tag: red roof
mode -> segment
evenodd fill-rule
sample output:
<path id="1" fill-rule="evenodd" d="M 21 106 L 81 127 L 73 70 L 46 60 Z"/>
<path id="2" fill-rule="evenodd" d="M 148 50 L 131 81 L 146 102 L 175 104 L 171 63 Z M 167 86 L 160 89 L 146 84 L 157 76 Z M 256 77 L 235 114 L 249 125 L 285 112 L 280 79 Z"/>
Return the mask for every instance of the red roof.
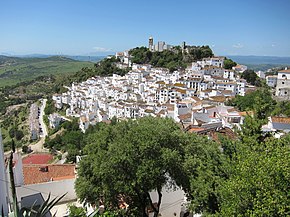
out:
<path id="1" fill-rule="evenodd" d="M 53 156 L 50 154 L 32 154 L 27 157 L 23 158 L 23 164 L 46 164 L 53 159 Z"/>
<path id="2" fill-rule="evenodd" d="M 290 117 L 271 117 L 272 121 L 273 122 L 277 123 L 290 124 Z"/>
<path id="3" fill-rule="evenodd" d="M 31 184 L 35 184 L 53 181 L 59 180 L 70 179 L 75 178 L 75 165 L 73 164 L 53 164 L 49 165 L 45 164 L 31 165 L 28 164 L 23 166 L 23 170 L 24 182 L 25 185 Z"/>

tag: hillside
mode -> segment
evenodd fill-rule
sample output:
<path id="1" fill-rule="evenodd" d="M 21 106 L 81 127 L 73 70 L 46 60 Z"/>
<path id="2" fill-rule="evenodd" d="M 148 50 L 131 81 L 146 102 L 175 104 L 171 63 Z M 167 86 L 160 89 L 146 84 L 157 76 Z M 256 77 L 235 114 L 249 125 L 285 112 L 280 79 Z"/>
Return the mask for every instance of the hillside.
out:
<path id="1" fill-rule="evenodd" d="M 66 57 L 56 56 L 49 57 L 43 58 L 37 58 L 33 57 L 25 58 L 16 57 L 0 56 L 0 87 L 13 85 L 25 81 L 29 81 L 39 76 L 52 75 L 67 74 L 74 73 L 85 67 L 92 67 L 94 63 L 88 62 L 83 62 L 74 60 Z"/>

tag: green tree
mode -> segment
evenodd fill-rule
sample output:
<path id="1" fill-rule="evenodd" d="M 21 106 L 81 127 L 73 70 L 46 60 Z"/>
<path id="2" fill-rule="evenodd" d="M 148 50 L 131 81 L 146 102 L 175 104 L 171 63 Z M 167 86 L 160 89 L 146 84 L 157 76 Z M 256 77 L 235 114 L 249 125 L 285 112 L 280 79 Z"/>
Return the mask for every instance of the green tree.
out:
<path id="1" fill-rule="evenodd" d="M 237 63 L 230 59 L 225 58 L 224 63 L 224 68 L 227 69 L 233 69 L 231 68 L 237 65 Z"/>
<path id="2" fill-rule="evenodd" d="M 188 180 L 188 184 L 184 183 L 182 185 L 185 190 L 189 183 L 188 193 L 190 202 L 190 208 L 194 213 L 213 214 L 219 211 L 219 199 L 218 190 L 220 186 L 227 177 L 227 171 L 225 165 L 225 159 L 221 152 L 218 144 L 214 142 L 210 141 L 205 137 L 198 136 L 194 134 L 188 134 L 186 139 L 187 141 L 184 145 L 185 149 L 184 151 L 185 155 L 183 163 L 183 169 L 184 173 L 181 183 Z"/>
<path id="3" fill-rule="evenodd" d="M 147 216 L 146 209 L 147 205 L 154 210 L 154 216 L 158 216 L 162 195 L 161 189 L 167 183 L 172 183 L 173 186 L 180 186 L 189 195 L 192 202 L 192 210 L 213 213 L 219 210 L 217 191 L 219 184 L 225 175 L 222 165 L 223 159 L 218 144 L 210 141 L 205 137 L 201 137 L 194 134 L 184 133 L 180 128 L 173 120 L 148 117 L 132 121 L 132 120 L 117 122 L 112 125 L 101 124 L 98 131 L 89 135 L 87 139 L 89 143 L 84 150 L 85 156 L 81 162 L 76 185 L 76 190 L 77 194 L 82 201 L 95 204 L 99 201 L 100 197 L 105 198 L 105 203 L 108 207 L 112 207 L 117 211 L 120 197 L 128 203 L 130 208 L 125 215 Z M 155 207 L 149 193 L 154 190 L 158 191 L 159 198 L 156 205 Z"/>
<path id="4" fill-rule="evenodd" d="M 22 139 L 24 136 L 24 135 L 23 131 L 19 130 L 16 130 L 15 133 L 15 137 L 17 141 L 18 139 L 18 141 Z"/>
<path id="5" fill-rule="evenodd" d="M 272 115 L 276 116 L 280 116 L 282 115 L 286 116 L 290 116 L 290 102 L 286 101 L 280 101 L 282 102 L 278 102 L 275 107 L 273 111 L 272 110 Z"/>
<path id="6" fill-rule="evenodd" d="M 290 151 L 289 136 L 280 140 L 269 138 L 254 150 L 253 148 L 246 143 L 242 143 L 239 147 L 237 158 L 237 160 L 232 162 L 232 166 L 235 168 L 231 177 L 220 186 L 221 210 L 218 216 L 290 216 L 290 200 L 289 196 L 290 176 L 290 166 L 289 155 Z"/>
<path id="7" fill-rule="evenodd" d="M 270 92 L 268 87 L 262 87 L 258 89 L 257 90 L 245 95 L 246 96 L 237 96 L 232 100 L 228 102 L 228 105 L 236 106 L 239 110 L 244 111 L 254 111 L 257 118 L 260 119 L 264 119 L 270 115 L 274 110 L 276 106 L 276 101 L 272 99 L 272 97 L 271 92 Z"/>
<path id="8" fill-rule="evenodd" d="M 146 209 L 148 205 L 154 210 L 154 216 L 158 216 L 162 196 L 161 189 L 170 179 L 170 177 L 178 177 L 180 160 L 180 153 L 182 149 L 179 143 L 179 134 L 183 132 L 171 119 L 147 118 L 143 118 L 135 121 L 130 120 L 118 122 L 113 125 L 101 125 L 98 132 L 89 136 L 90 144 L 86 146 L 84 151 L 87 155 L 81 162 L 76 185 L 76 191 L 79 198 L 83 201 L 95 204 L 102 196 L 105 200 L 107 207 L 113 207 L 118 210 L 118 203 L 121 197 L 131 207 L 126 215 L 135 210 L 137 216 L 147 216 Z M 154 190 L 158 192 L 159 198 L 157 202 L 157 206 L 154 206 L 151 198 L 149 192 Z"/>
<path id="9" fill-rule="evenodd" d="M 249 84 L 257 86 L 261 86 L 261 82 L 259 78 L 255 72 L 254 70 L 249 70 L 249 69 L 245 71 L 244 71 L 241 76 L 241 77 L 245 79 Z"/>
<path id="10" fill-rule="evenodd" d="M 54 103 L 52 99 L 48 99 L 46 103 L 46 106 L 44 110 L 44 113 L 47 115 L 54 113 L 56 110 L 55 105 L 54 107 Z"/>

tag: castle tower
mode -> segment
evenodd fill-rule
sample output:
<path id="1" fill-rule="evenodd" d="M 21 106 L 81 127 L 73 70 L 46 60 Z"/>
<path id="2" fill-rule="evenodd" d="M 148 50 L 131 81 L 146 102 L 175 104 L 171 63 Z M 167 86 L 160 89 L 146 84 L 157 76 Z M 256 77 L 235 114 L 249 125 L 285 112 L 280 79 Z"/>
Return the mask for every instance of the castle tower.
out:
<path id="1" fill-rule="evenodd" d="M 153 38 L 151 35 L 149 38 L 149 49 L 152 53 L 154 50 L 153 42 Z"/>
<path id="2" fill-rule="evenodd" d="M 184 52 L 186 48 L 186 42 L 184 40 L 181 45 L 182 52 Z"/>
<path id="3" fill-rule="evenodd" d="M 0 211 L 3 206 L 4 216 L 8 216 L 8 180 L 6 174 L 5 168 L 4 154 L 2 140 L 1 129 L 0 132 Z M 1 214 L 1 210 L 0 212 Z"/>

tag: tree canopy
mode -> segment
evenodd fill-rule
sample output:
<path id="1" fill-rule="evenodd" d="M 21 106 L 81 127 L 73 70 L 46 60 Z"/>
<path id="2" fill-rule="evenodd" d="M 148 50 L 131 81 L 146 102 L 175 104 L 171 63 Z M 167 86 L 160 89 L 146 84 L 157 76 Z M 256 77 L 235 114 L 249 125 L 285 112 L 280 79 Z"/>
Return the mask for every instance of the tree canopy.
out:
<path id="1" fill-rule="evenodd" d="M 163 67 L 168 68 L 171 72 L 180 68 L 184 69 L 188 63 L 208 57 L 212 57 L 213 53 L 209 46 L 188 46 L 188 52 L 183 52 L 179 46 L 175 46 L 170 50 L 165 50 L 161 52 L 151 52 L 148 48 L 144 47 L 137 47 L 128 51 L 132 57 L 132 62 L 139 64 L 150 64 L 156 67 Z"/>
<path id="2" fill-rule="evenodd" d="M 210 186 L 205 187 L 199 174 L 203 174 L 203 177 L 211 178 L 218 174 L 218 172 L 204 172 L 218 166 L 219 151 L 218 147 L 203 137 L 198 137 L 197 135 L 184 133 L 176 123 L 170 119 L 165 119 L 148 117 L 139 119 L 135 121 L 130 120 L 118 122 L 113 125 L 101 125 L 99 131 L 89 136 L 90 144 L 85 147 L 84 152 L 87 156 L 82 159 L 76 183 L 76 191 L 79 198 L 83 201 L 96 204 L 102 197 L 107 206 L 117 209 L 121 199 L 128 204 L 130 208 L 126 216 L 131 214 L 137 216 L 148 216 L 146 210 L 149 205 L 154 212 L 154 216 L 158 216 L 162 195 L 162 187 L 166 184 L 170 183 L 174 186 L 181 186 L 186 192 L 190 192 L 193 187 L 200 186 L 200 189 L 195 189 L 196 194 L 205 196 L 195 202 L 198 208 L 200 203 L 206 204 L 208 200 L 215 201 L 208 195 L 214 195 L 215 191 L 214 187 Z M 157 206 L 154 206 L 150 193 L 153 189 L 157 191 L 159 197 L 157 202 Z M 190 176 L 186 171 L 191 171 Z M 184 161 L 186 157 L 189 161 Z M 214 186 L 215 180 L 212 180 Z"/>
<path id="3" fill-rule="evenodd" d="M 221 137 L 218 143 L 198 135 L 183 132 L 174 120 L 148 117 L 135 120 L 122 121 L 111 124 L 100 124 L 87 137 L 87 145 L 84 149 L 85 156 L 82 160 L 78 172 L 78 177 L 76 183 L 76 191 L 79 198 L 88 203 L 97 204 L 101 201 L 105 207 L 120 216 L 148 216 L 147 211 L 148 206 L 153 210 L 154 216 L 158 216 L 162 195 L 162 187 L 169 183 L 173 186 L 178 186 L 186 192 L 190 202 L 189 209 L 194 213 L 200 213 L 204 215 L 221 216 L 289 216 L 289 197 L 287 193 L 290 178 L 288 157 L 289 153 L 289 136 L 277 140 L 268 135 L 263 135 L 261 131 L 263 120 L 248 116 L 237 140 L 231 140 Z M 158 200 L 156 205 L 150 196 L 150 191 L 158 191 Z M 120 209 L 120 203 L 129 207 L 125 210 Z"/>
<path id="4" fill-rule="evenodd" d="M 242 73 L 241 78 L 244 78 L 248 83 L 252 85 L 259 86 L 261 85 L 261 82 L 258 76 L 255 72 L 256 71 L 248 69 L 246 70 Z"/>
<path id="5" fill-rule="evenodd" d="M 276 101 L 272 99 L 271 93 L 268 87 L 262 87 L 257 89 L 257 90 L 247 94 L 244 96 L 237 96 L 232 100 L 228 102 L 228 104 L 237 107 L 239 110 L 244 111 L 254 111 L 258 118 L 259 119 L 264 119 L 270 115 L 273 111 L 274 110 L 276 105 Z"/>
<path id="6" fill-rule="evenodd" d="M 225 58 L 224 63 L 224 68 L 227 69 L 233 69 L 231 68 L 237 65 L 237 63 L 230 59 Z"/>
<path id="7" fill-rule="evenodd" d="M 254 136 L 253 130 L 248 140 L 241 143 L 237 146 L 237 152 L 235 156 L 235 160 L 231 161 L 232 169 L 228 179 L 223 182 L 219 189 L 220 201 L 220 205 L 221 209 L 217 216 L 290 216 L 289 190 L 290 182 L 289 140 L 289 136 L 285 137 L 280 140 L 270 137 L 263 140 L 250 141 L 250 138 L 261 137 L 261 133 Z M 248 125 L 247 127 L 252 127 Z"/>

